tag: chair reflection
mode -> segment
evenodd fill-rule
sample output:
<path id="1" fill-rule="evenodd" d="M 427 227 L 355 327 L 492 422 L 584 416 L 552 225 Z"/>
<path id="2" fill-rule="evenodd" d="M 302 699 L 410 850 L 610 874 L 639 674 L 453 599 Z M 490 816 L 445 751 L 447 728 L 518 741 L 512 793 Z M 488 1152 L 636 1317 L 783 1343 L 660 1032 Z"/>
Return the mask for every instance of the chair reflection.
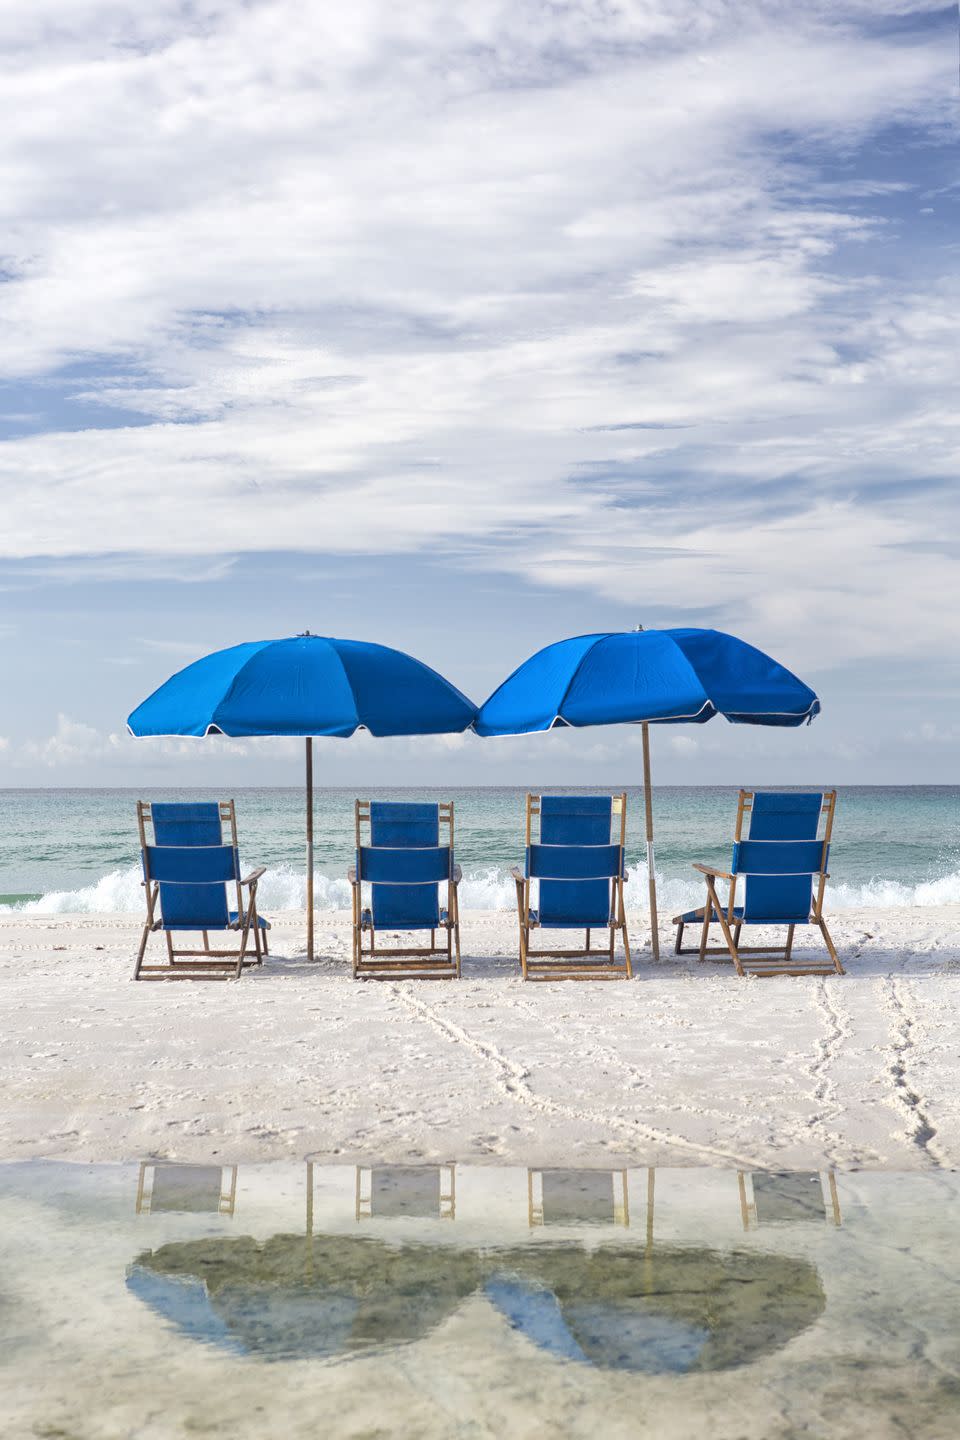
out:
<path id="1" fill-rule="evenodd" d="M 783 1171 L 737 1172 L 742 1225 L 745 1232 L 765 1224 L 787 1224 L 802 1222 L 831 1220 L 838 1228 L 842 1223 L 835 1173 L 831 1170 L 823 1173 Z"/>
<path id="2" fill-rule="evenodd" d="M 531 1228 L 552 1225 L 619 1225 L 629 1229 L 630 1222 L 627 1169 L 609 1170 L 545 1168 L 528 1170 L 528 1222 Z"/>
<path id="3" fill-rule="evenodd" d="M 238 1167 L 160 1162 L 140 1162 L 135 1208 L 137 1214 L 172 1213 L 221 1214 L 233 1217 L 235 1211 Z"/>
<path id="4" fill-rule="evenodd" d="M 356 1167 L 355 1212 L 357 1221 L 383 1218 L 456 1219 L 456 1190 L 455 1165 L 444 1165 Z"/>
<path id="5" fill-rule="evenodd" d="M 384 1352 L 425 1339 L 465 1304 L 482 1298 L 523 1340 L 554 1360 L 645 1374 L 730 1370 L 772 1353 L 820 1319 L 827 1301 L 818 1272 L 808 1259 L 766 1252 L 762 1246 L 711 1247 L 698 1237 L 654 1243 L 654 1168 L 647 1170 L 645 1222 L 633 1236 L 561 1233 L 563 1224 L 630 1224 L 625 1170 L 528 1169 L 528 1221 L 558 1229 L 536 1240 L 514 1233 L 523 1212 L 515 1171 L 509 1175 L 512 1217 L 504 1216 L 508 1233 L 499 1240 L 488 1231 L 497 1209 L 482 1212 L 483 1238 L 470 1239 L 471 1221 L 442 1236 L 435 1227 L 344 1233 L 343 1203 L 350 1172 L 334 1174 L 307 1161 L 307 1237 L 282 1231 L 261 1238 L 222 1232 L 169 1240 L 139 1254 L 127 1269 L 127 1289 L 179 1334 L 222 1349 L 274 1359 L 337 1358 Z M 356 1218 L 454 1218 L 454 1165 L 355 1167 Z M 314 1196 L 330 1199 L 339 1214 L 332 1232 L 314 1212 Z M 763 1219 L 769 1215 L 761 1179 L 758 1198 Z"/>

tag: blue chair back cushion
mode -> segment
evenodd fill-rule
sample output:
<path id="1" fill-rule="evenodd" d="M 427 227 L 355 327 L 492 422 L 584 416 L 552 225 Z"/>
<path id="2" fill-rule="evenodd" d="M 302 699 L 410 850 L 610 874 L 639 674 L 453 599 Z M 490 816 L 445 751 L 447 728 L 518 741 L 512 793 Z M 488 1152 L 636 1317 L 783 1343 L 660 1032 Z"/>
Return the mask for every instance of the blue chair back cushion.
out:
<path id="1" fill-rule="evenodd" d="M 164 929 L 197 930 L 214 930 L 227 928 L 230 922 L 230 898 L 227 885 L 236 883 L 239 877 L 239 858 L 234 846 L 216 844 L 211 846 L 148 846 L 142 855 L 145 878 L 159 882 L 160 913 Z"/>
<path id="2" fill-rule="evenodd" d="M 612 800 L 611 796 L 543 796 L 540 800 L 540 847 L 610 847 L 612 816 Z M 538 910 L 541 925 L 560 924 L 567 925 L 604 926 L 608 924 L 611 910 L 610 875 L 617 871 L 600 870 L 591 873 L 605 878 L 556 879 L 540 877 Z"/>
<path id="3" fill-rule="evenodd" d="M 440 922 L 440 884 L 449 880 L 454 865 L 451 847 L 439 845 L 439 807 L 435 804 L 411 802 L 375 802 L 370 805 L 372 846 L 360 848 L 357 858 L 357 873 L 360 880 L 370 882 L 372 918 L 375 928 L 412 929 L 434 929 Z"/>
<path id="4" fill-rule="evenodd" d="M 439 806 L 435 803 L 372 801 L 370 805 L 370 820 L 371 840 L 372 846 L 405 847 L 430 847 L 439 845 Z"/>
<path id="5" fill-rule="evenodd" d="M 219 804 L 215 802 L 156 802 L 151 804 L 151 815 L 155 840 L 158 846 L 218 846 L 223 841 Z"/>
<path id="6" fill-rule="evenodd" d="M 823 801 L 823 793 L 797 792 L 754 792 L 749 829 L 749 838 L 753 840 L 811 840 L 816 838 Z"/>
<path id="7" fill-rule="evenodd" d="M 751 839 L 734 845 L 731 869 L 735 875 L 745 875 L 745 892 L 743 906 L 743 921 L 779 923 L 803 923 L 809 920 L 812 901 L 813 881 L 827 866 L 827 847 L 819 840 L 792 840 L 776 841 Z"/>

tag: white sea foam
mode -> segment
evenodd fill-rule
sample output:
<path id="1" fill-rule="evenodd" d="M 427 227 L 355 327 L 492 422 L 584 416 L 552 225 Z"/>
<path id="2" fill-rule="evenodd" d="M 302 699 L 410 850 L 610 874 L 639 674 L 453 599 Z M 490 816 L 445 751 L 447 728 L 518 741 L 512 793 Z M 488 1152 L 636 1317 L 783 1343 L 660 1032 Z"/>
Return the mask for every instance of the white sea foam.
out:
<path id="1" fill-rule="evenodd" d="M 90 886 L 48 892 L 35 900 L 0 906 L 0 913 L 16 912 L 33 915 L 139 913 L 144 909 L 140 867 L 111 870 Z M 903 906 L 930 907 L 960 903 L 960 870 L 941 877 L 913 884 L 878 877 L 861 884 L 831 883 L 828 889 L 829 909 L 865 908 L 879 909 Z M 509 910 L 515 906 L 515 885 L 508 871 L 489 867 L 465 872 L 461 890 L 461 910 Z M 262 913 L 305 908 L 305 872 L 284 863 L 271 867 L 260 882 L 257 899 Z M 658 905 L 661 917 L 702 904 L 704 892 L 700 883 L 657 873 Z M 346 910 L 350 908 L 350 886 L 345 878 L 315 874 L 315 904 L 318 909 Z M 647 868 L 642 864 L 629 870 L 625 896 L 629 910 L 647 910 Z"/>

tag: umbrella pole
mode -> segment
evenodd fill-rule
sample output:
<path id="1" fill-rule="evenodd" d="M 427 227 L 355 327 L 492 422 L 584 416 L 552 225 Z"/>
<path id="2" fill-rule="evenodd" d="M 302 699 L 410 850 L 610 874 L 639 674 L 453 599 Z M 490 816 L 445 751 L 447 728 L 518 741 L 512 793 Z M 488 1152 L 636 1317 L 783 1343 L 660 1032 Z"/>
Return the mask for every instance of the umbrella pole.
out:
<path id="1" fill-rule="evenodd" d="M 645 807 L 646 845 L 652 954 L 655 961 L 660 959 L 654 856 L 654 843 L 649 728 L 648 723 L 642 722 L 642 743 Z"/>
<path id="2" fill-rule="evenodd" d="M 314 869 L 313 846 L 314 839 L 313 822 L 313 762 L 312 737 L 306 737 L 306 897 L 307 919 L 307 957 L 310 962 L 314 959 Z"/>

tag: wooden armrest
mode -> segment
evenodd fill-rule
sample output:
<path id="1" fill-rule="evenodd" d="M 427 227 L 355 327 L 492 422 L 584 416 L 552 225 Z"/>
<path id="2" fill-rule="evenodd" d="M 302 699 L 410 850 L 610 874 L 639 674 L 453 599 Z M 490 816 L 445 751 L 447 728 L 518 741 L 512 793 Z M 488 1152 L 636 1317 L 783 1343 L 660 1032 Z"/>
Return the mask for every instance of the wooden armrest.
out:
<path id="1" fill-rule="evenodd" d="M 519 885 L 525 882 L 526 878 L 522 870 L 518 867 L 515 866 L 511 868 L 510 874 Z"/>
<path id="2" fill-rule="evenodd" d="M 693 868 L 707 876 L 731 880 L 735 878 L 730 872 L 724 872 L 713 867 L 702 864 L 698 862 L 693 862 Z"/>
<path id="3" fill-rule="evenodd" d="M 258 867 L 240 881 L 240 885 L 249 886 L 255 885 L 266 871 L 266 867 Z"/>
<path id="4" fill-rule="evenodd" d="M 462 867 L 458 864 L 453 864 L 451 880 L 454 885 L 458 885 L 462 879 Z"/>
<path id="5" fill-rule="evenodd" d="M 357 873 L 356 866 L 349 866 L 347 873 L 348 882 L 352 885 L 357 885 Z"/>

